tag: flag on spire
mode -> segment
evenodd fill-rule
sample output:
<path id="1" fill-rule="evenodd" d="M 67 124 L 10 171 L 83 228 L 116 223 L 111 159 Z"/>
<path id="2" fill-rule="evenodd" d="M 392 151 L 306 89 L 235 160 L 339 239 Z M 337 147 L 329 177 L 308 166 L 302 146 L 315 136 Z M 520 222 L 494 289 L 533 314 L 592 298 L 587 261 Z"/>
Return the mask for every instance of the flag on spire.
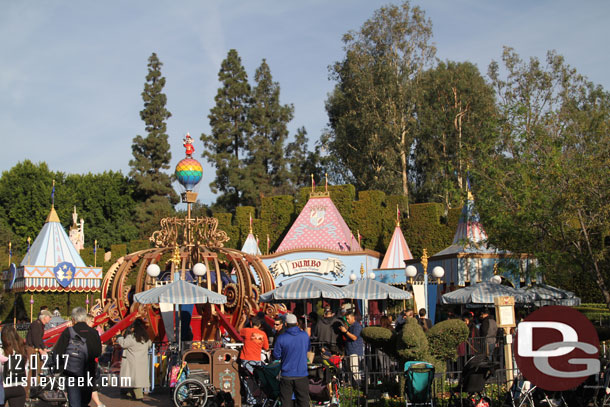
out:
<path id="1" fill-rule="evenodd" d="M 55 180 L 53 180 L 52 185 L 52 207 L 54 207 L 54 203 L 55 189 Z"/>
<path id="2" fill-rule="evenodd" d="M 397 226 L 400 226 L 400 211 L 397 203 L 396 207 L 397 213 Z"/>

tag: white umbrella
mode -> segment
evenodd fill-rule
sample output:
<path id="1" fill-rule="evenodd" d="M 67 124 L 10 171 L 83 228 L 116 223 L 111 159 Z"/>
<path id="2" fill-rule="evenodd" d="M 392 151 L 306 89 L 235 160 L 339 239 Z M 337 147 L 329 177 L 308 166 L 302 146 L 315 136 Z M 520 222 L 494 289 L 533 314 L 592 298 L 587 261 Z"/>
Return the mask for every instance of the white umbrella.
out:
<path id="1" fill-rule="evenodd" d="M 226 296 L 216 293 L 192 283 L 187 282 L 184 280 L 177 280 L 169 284 L 153 288 L 135 295 L 135 301 L 144 304 L 164 303 L 177 304 L 200 304 L 204 303 L 223 304 L 227 302 Z"/>
<path id="2" fill-rule="evenodd" d="M 271 291 L 261 294 L 260 299 L 261 302 L 277 302 L 312 299 L 341 299 L 346 298 L 342 290 L 332 285 L 304 277 L 302 277 L 279 287 Z"/>
<path id="3" fill-rule="evenodd" d="M 364 300 L 383 300 L 387 299 L 398 300 L 404 300 L 409 299 L 413 296 L 408 292 L 376 280 L 367 278 L 348 285 L 341 288 L 346 298 Z"/>
<path id="4" fill-rule="evenodd" d="M 149 290 L 139 293 L 134 296 L 135 301 L 144 304 L 167 303 L 178 305 L 181 304 L 200 304 L 204 303 L 223 304 L 227 302 L 226 296 L 216 293 L 192 283 L 179 279 L 169 284 L 153 288 Z M 178 317 L 178 338 L 179 346 L 181 349 L 181 329 L 180 325 L 181 317 Z"/>
<path id="5" fill-rule="evenodd" d="M 523 290 L 496 283 L 488 282 L 483 282 L 469 286 L 444 294 L 441 298 L 442 304 L 493 304 L 496 297 L 505 296 L 510 296 L 514 297 L 516 303 L 525 304 L 532 304 L 534 301 L 534 295 Z"/>
<path id="6" fill-rule="evenodd" d="M 534 304 L 537 306 L 553 305 L 576 306 L 580 305 L 581 300 L 572 292 L 548 285 L 544 284 L 535 284 L 525 288 L 526 292 L 534 294 L 535 298 Z"/>

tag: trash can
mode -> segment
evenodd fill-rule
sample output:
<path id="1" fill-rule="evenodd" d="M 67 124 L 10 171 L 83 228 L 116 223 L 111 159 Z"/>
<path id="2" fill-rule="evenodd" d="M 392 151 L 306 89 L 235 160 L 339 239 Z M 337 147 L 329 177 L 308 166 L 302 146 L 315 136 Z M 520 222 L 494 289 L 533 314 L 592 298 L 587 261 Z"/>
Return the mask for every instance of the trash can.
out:
<path id="1" fill-rule="evenodd" d="M 223 348 L 213 349 L 211 353 L 212 367 L 212 383 L 217 390 L 230 393 L 233 398 L 236 407 L 241 407 L 240 379 L 239 376 L 239 362 L 238 364 L 239 351 L 233 349 Z"/>

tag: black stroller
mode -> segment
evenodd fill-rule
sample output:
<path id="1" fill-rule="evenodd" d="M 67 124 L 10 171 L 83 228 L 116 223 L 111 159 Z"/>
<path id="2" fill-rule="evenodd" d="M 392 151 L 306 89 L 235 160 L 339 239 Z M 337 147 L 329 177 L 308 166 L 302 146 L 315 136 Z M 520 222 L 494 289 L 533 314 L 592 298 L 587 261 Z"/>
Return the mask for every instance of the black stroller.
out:
<path id="1" fill-rule="evenodd" d="M 48 357 L 41 357 L 39 361 L 40 365 L 40 373 L 37 377 L 34 386 L 30 387 L 29 396 L 30 400 L 37 399 L 45 402 L 51 405 L 60 406 L 67 406 L 67 396 L 65 391 L 60 384 L 60 379 L 62 379 L 59 371 L 59 367 L 55 365 L 56 359 L 53 352 L 49 352 Z M 36 372 L 32 369 L 32 373 Z"/>
<path id="2" fill-rule="evenodd" d="M 450 399 L 450 405 L 458 407 L 473 407 L 487 404 L 489 407 L 491 400 L 484 395 L 484 391 L 485 385 L 488 379 L 495 374 L 496 365 L 492 361 L 488 359 L 486 355 L 481 354 L 474 356 L 468 360 L 463 369 L 458 385 L 452 389 Z M 467 397 L 463 398 L 461 393 L 466 393 Z"/>

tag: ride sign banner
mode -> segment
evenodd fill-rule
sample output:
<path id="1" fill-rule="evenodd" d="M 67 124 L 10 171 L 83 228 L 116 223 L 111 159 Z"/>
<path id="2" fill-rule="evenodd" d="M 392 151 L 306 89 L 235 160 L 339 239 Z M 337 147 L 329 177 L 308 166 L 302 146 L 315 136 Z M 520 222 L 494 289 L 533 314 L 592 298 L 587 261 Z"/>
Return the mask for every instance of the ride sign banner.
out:
<path id="1" fill-rule="evenodd" d="M 524 377 L 534 385 L 549 391 L 560 391 L 572 389 L 584 382 L 588 376 L 599 373 L 600 369 L 599 354 L 599 339 L 594 326 L 582 313 L 569 307 L 561 306 L 545 306 L 531 314 L 518 324 L 514 344 L 514 354 L 517 365 Z"/>

